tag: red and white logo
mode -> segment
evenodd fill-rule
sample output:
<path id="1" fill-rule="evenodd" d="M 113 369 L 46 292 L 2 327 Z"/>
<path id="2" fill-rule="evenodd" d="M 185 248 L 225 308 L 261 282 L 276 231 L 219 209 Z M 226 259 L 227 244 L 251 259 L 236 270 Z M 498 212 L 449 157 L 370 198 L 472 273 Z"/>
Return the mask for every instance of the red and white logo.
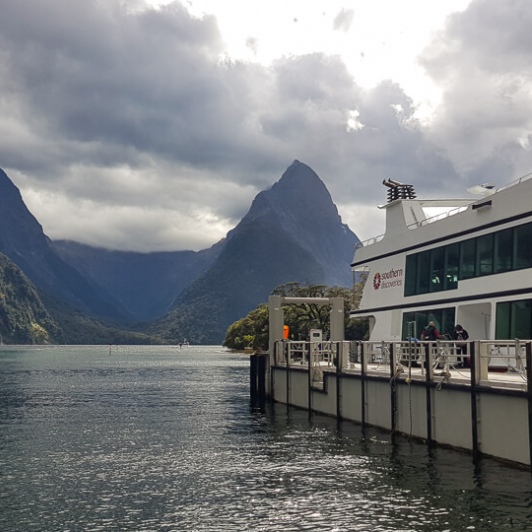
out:
<path id="1" fill-rule="evenodd" d="M 373 281 L 373 286 L 375 290 L 378 290 L 380 288 L 381 282 L 381 275 L 380 273 L 376 273 L 374 276 Z"/>

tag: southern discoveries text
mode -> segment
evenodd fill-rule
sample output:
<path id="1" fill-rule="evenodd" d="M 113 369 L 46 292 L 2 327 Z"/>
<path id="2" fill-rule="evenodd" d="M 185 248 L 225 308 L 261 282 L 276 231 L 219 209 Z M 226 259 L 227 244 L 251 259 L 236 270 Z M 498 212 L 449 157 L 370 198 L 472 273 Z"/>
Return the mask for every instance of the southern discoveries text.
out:
<path id="1" fill-rule="evenodd" d="M 392 268 L 390 271 L 381 274 L 382 281 L 381 286 L 382 290 L 383 289 L 401 286 L 403 285 L 403 269 L 396 269 L 398 270 Z"/>

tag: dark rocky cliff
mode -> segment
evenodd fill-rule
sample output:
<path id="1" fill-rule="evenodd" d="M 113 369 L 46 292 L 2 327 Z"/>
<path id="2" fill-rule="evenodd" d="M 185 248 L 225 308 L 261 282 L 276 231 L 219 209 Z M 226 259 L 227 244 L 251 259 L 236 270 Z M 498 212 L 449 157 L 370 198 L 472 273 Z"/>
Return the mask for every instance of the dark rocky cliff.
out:
<path id="1" fill-rule="evenodd" d="M 13 261 L 26 275 L 43 295 L 56 298 L 73 307 L 88 313 L 116 319 L 125 319 L 128 315 L 105 290 L 91 282 L 60 257 L 52 247 L 50 239 L 44 234 L 42 227 L 24 204 L 19 190 L 0 168 L 0 251 Z"/>
<path id="2" fill-rule="evenodd" d="M 172 311 L 149 332 L 179 334 L 196 343 L 221 343 L 228 325 L 244 316 L 261 302 L 266 302 L 270 293 L 276 286 L 290 282 L 352 287 L 352 275 L 350 268 L 354 246 L 358 239 L 341 220 L 329 193 L 322 181 L 306 164 L 295 161 L 271 189 L 258 194 L 245 217 L 228 235 L 223 249 L 211 267 L 188 287 L 177 300 Z"/>

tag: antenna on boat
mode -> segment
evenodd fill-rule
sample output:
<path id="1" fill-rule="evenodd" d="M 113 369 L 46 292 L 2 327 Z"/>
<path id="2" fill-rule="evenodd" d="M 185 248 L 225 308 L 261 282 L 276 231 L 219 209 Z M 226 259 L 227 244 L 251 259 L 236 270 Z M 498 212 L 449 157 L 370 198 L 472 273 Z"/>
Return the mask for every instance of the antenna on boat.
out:
<path id="1" fill-rule="evenodd" d="M 467 192 L 471 193 L 476 195 L 487 196 L 496 192 L 496 186 L 493 184 L 489 183 L 485 183 L 483 184 L 475 185 L 471 187 L 467 188 Z"/>
<path id="2" fill-rule="evenodd" d="M 392 202 L 399 199 L 415 199 L 416 195 L 414 191 L 413 185 L 404 184 L 394 180 L 389 179 L 387 180 L 383 180 L 383 185 L 389 187 L 388 196 L 388 203 Z"/>

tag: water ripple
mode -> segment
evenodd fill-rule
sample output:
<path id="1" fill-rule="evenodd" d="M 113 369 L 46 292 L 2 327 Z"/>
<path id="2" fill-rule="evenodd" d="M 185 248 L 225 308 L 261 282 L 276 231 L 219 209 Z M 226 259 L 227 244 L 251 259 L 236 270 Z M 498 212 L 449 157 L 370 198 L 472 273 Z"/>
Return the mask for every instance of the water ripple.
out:
<path id="1" fill-rule="evenodd" d="M 322 417 L 277 405 L 260 410 L 248 406 L 248 358 L 211 349 L 178 351 L 174 348 L 146 348 L 116 349 L 110 356 L 101 348 L 64 349 L 0 351 L 0 530 L 5 531 L 273 531 L 402 531 L 406 532 L 526 530 L 531 517 L 531 490 L 529 474 L 488 460 L 475 467 L 468 454 L 432 449 L 402 439 L 392 445 L 387 434 Z"/>

